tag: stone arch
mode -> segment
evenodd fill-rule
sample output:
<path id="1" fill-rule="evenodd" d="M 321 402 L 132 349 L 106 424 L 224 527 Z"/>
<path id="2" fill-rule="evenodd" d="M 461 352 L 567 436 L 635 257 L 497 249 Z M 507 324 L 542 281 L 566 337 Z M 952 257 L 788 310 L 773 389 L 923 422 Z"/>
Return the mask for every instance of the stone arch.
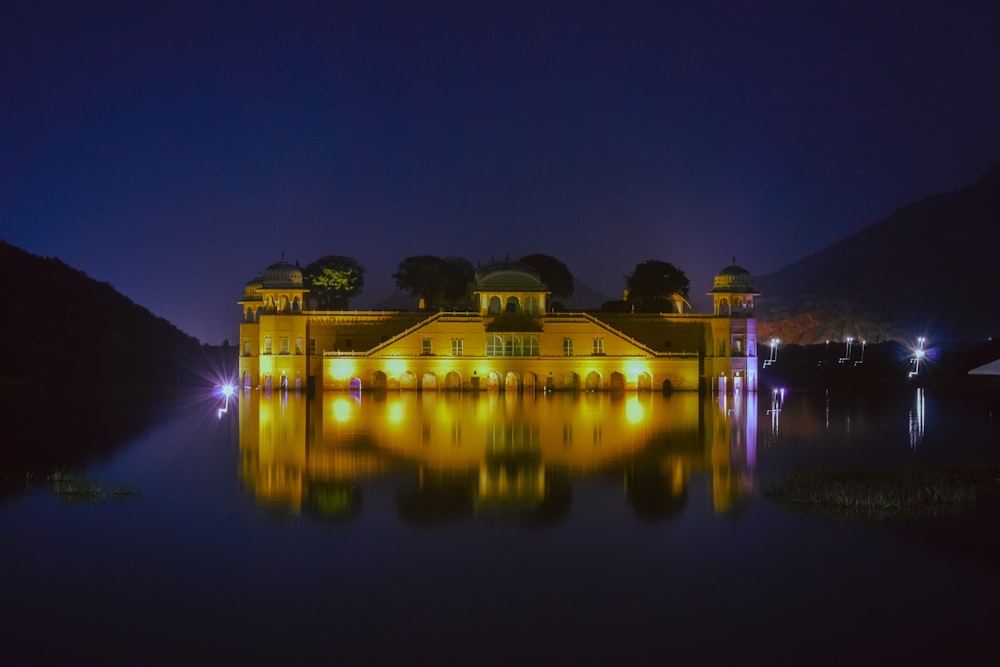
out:
<path id="1" fill-rule="evenodd" d="M 609 390 L 620 392 L 625 390 L 625 377 L 623 373 L 619 371 L 613 371 L 609 377 Z"/>
<path id="2" fill-rule="evenodd" d="M 509 314 L 516 313 L 520 312 L 521 309 L 519 297 L 515 296 L 509 296 L 506 301 L 504 312 Z"/>
<path id="3" fill-rule="evenodd" d="M 587 391 L 593 391 L 601 389 L 601 375 L 596 371 L 592 371 L 586 375 L 585 387 Z"/>
<path id="4" fill-rule="evenodd" d="M 501 380 L 501 375 L 496 371 L 491 371 L 488 376 L 488 381 L 487 386 L 489 390 L 494 391 L 502 391 L 503 387 Z"/>
<path id="5" fill-rule="evenodd" d="M 522 382 L 523 391 L 526 393 L 533 393 L 537 390 L 538 384 L 538 379 L 536 374 L 532 372 L 528 372 L 524 374 Z"/>
<path id="6" fill-rule="evenodd" d="M 402 390 L 413 390 L 417 389 L 416 376 L 411 371 L 404 371 L 399 378 L 399 388 Z"/>
<path id="7" fill-rule="evenodd" d="M 668 394 L 672 393 L 673 389 L 672 381 L 669 379 L 665 379 L 662 384 L 662 394 Z"/>
<path id="8" fill-rule="evenodd" d="M 352 377 L 349 382 L 349 390 L 353 392 L 356 391 L 361 391 L 362 387 L 362 380 L 358 377 Z"/>
<path id="9" fill-rule="evenodd" d="M 497 296 L 492 296 L 489 301 L 487 312 L 491 315 L 499 315 L 502 310 L 502 306 L 500 298 Z"/>
<path id="10" fill-rule="evenodd" d="M 563 388 L 568 390 L 579 391 L 581 384 L 579 374 L 571 371 L 565 374 L 563 381 Z"/>
<path id="11" fill-rule="evenodd" d="M 426 391 L 433 391 L 438 389 L 438 378 L 436 374 L 432 372 L 426 372 L 421 376 L 420 389 Z"/>
<path id="12" fill-rule="evenodd" d="M 460 374 L 454 371 L 450 371 L 445 378 L 445 390 L 452 391 L 461 390 L 462 386 L 462 379 Z"/>
<path id="13" fill-rule="evenodd" d="M 388 382 L 386 372 L 379 370 L 372 373 L 372 386 L 373 390 L 386 390 Z"/>
<path id="14" fill-rule="evenodd" d="M 647 372 L 640 372 L 637 377 L 637 387 L 636 387 L 638 391 L 651 391 L 652 387 L 652 376 Z"/>
<path id="15" fill-rule="evenodd" d="M 516 392 L 520 389 L 520 379 L 515 372 L 511 371 L 506 374 L 504 381 L 504 387 L 505 391 Z"/>

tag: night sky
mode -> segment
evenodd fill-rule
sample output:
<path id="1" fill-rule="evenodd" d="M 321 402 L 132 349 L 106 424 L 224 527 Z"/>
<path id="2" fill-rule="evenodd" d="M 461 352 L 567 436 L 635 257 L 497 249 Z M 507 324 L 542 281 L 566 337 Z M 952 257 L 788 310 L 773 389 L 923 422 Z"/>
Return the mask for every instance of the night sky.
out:
<path id="1" fill-rule="evenodd" d="M 115 288 L 208 344 L 236 339 L 243 285 L 281 256 L 304 265 L 327 253 L 352 256 L 367 268 L 365 291 L 351 306 L 373 308 L 396 291 L 390 276 L 408 255 L 462 256 L 475 263 L 533 253 L 551 254 L 566 263 L 578 281 L 612 298 L 621 297 L 625 275 L 647 258 L 673 262 L 691 278 L 693 303 L 700 308 L 713 275 L 733 259 L 756 275 L 772 272 L 886 216 L 904 202 L 973 182 L 1000 154 L 1000 2 L 509 2 L 120 2 L 0 0 L 0 238 L 38 255 L 56 257 Z"/>

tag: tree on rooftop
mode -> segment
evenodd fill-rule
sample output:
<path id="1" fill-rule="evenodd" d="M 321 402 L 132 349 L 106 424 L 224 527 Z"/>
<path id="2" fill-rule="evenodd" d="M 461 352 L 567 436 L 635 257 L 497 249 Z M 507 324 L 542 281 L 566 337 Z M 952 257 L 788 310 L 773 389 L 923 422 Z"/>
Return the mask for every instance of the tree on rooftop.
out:
<path id="1" fill-rule="evenodd" d="M 648 260 L 637 265 L 632 274 L 625 276 L 627 288 L 627 299 L 637 312 L 668 312 L 673 310 L 673 295 L 678 294 L 687 299 L 689 294 L 690 284 L 684 272 L 672 264 L 658 260 Z"/>
<path id="2" fill-rule="evenodd" d="M 321 310 L 346 310 L 349 306 L 349 300 L 359 294 L 363 289 L 365 269 L 352 257 L 332 255 L 322 257 L 303 268 L 303 280 L 311 298 L 316 300 L 317 308 Z"/>
<path id="3" fill-rule="evenodd" d="M 421 255 L 405 257 L 400 263 L 397 272 L 392 275 L 398 288 L 423 301 L 423 307 L 427 309 L 452 308 L 464 299 L 469 282 L 473 279 L 475 270 L 472 264 L 467 260 L 455 257 L 441 258 L 436 256 Z"/>
<path id="4" fill-rule="evenodd" d="M 543 254 L 531 254 L 522 257 L 519 261 L 530 266 L 538 271 L 540 279 L 546 284 L 553 296 L 565 298 L 571 296 L 574 291 L 574 283 L 572 274 L 564 263 L 554 257 Z"/>

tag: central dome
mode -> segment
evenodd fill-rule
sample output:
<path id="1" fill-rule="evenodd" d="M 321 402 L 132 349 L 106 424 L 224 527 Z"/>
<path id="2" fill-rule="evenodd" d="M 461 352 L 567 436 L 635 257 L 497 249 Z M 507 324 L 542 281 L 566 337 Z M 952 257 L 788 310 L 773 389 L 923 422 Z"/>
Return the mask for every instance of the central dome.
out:
<path id="1" fill-rule="evenodd" d="M 475 275 L 475 286 L 477 291 L 497 291 L 520 292 L 547 291 L 547 287 L 541 280 L 538 272 L 532 267 L 526 264 L 508 261 L 490 264 L 478 270 Z"/>
<path id="2" fill-rule="evenodd" d="M 262 287 L 267 289 L 284 288 L 301 288 L 303 285 L 303 280 L 302 271 L 297 267 L 282 259 L 281 261 L 271 265 L 265 270 L 262 280 Z"/>

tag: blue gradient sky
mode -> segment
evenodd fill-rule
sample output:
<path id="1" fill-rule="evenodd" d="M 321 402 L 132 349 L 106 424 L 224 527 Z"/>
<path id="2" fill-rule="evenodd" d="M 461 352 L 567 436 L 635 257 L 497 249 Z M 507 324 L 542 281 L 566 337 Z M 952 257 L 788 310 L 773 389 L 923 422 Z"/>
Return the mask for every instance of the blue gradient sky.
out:
<path id="1" fill-rule="evenodd" d="M 908 200 L 971 183 L 1000 155 L 1000 3 L 826 2 L 61 2 L 0 0 L 0 237 L 38 255 L 59 257 L 211 344 L 235 338 L 243 285 L 282 254 L 305 265 L 323 254 L 351 255 L 368 269 L 365 292 L 351 305 L 371 308 L 394 292 L 391 276 L 402 257 L 418 254 L 465 257 L 474 263 L 538 252 L 561 258 L 580 281 L 611 297 L 620 297 L 626 274 L 647 258 L 673 262 L 688 274 L 696 307 L 715 273 L 733 258 L 758 276 L 778 269 L 880 219 Z"/>

